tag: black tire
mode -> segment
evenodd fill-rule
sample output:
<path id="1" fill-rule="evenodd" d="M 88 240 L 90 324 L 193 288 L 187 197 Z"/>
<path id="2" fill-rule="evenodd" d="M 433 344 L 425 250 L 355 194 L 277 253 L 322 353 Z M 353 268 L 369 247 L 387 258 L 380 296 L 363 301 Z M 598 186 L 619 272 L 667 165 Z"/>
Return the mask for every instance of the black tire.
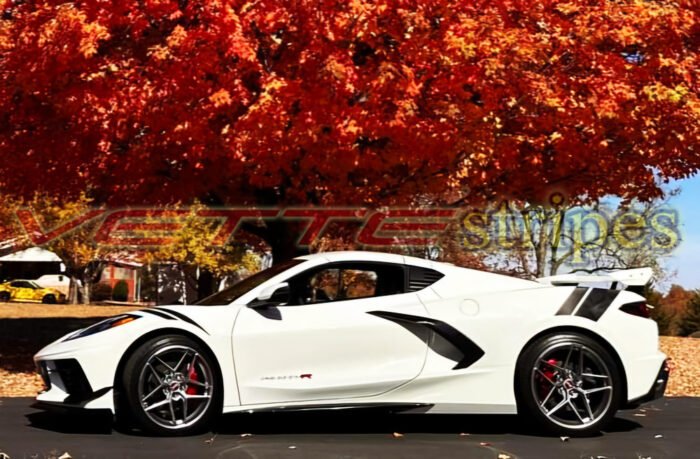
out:
<path id="1" fill-rule="evenodd" d="M 5 291 L 1 292 L 0 293 L 0 302 L 8 302 L 11 300 L 11 296 L 9 292 Z"/>
<path id="2" fill-rule="evenodd" d="M 543 336 L 527 348 L 520 357 L 516 370 L 515 389 L 519 413 L 549 433 L 573 436 L 586 436 L 600 432 L 614 416 L 622 401 L 622 383 L 621 370 L 608 351 L 594 339 L 579 333 L 567 332 Z"/>
<path id="3" fill-rule="evenodd" d="M 190 435 L 205 432 L 222 411 L 223 389 L 219 369 L 215 359 L 208 350 L 190 338 L 178 335 L 169 335 L 154 338 L 142 344 L 129 358 L 124 368 L 121 380 L 124 398 L 117 405 L 117 411 L 127 409 L 129 413 L 117 413 L 118 418 L 129 419 L 136 424 L 136 427 L 153 434 L 171 436 Z"/>
<path id="4" fill-rule="evenodd" d="M 45 304 L 56 304 L 56 299 L 55 295 L 51 294 L 46 294 L 42 299 L 42 303 Z"/>

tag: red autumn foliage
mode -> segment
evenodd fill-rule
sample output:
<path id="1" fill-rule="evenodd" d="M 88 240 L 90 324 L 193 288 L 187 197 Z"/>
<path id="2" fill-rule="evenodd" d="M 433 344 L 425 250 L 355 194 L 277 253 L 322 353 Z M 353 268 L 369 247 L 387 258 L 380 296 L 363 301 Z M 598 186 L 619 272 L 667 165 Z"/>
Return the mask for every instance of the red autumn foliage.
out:
<path id="1" fill-rule="evenodd" d="M 431 194 L 449 202 L 461 201 L 467 188 L 472 202 L 504 195 L 533 200 L 555 188 L 571 195 L 595 198 L 608 193 L 646 198 L 660 193 L 653 174 L 665 179 L 686 177 L 700 168 L 700 26 L 697 0 L 552 1 L 496 0 L 273 1 L 129 0 L 113 2 L 3 0 L 0 24 L 0 192 L 27 196 L 39 190 L 64 196 L 86 190 L 98 201 L 119 204 L 201 199 L 222 203 L 390 204 L 412 202 L 417 195 Z"/>

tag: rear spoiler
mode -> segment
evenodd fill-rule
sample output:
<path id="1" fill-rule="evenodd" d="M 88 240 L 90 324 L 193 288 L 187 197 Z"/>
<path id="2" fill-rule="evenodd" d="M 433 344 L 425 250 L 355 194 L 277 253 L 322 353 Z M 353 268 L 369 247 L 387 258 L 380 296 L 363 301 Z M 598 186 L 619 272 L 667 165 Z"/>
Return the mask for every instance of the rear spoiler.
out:
<path id="1" fill-rule="evenodd" d="M 537 282 L 547 285 L 566 285 L 571 286 L 583 283 L 597 283 L 610 282 L 614 285 L 619 284 L 623 284 L 629 287 L 645 287 L 652 279 L 654 274 L 652 268 L 638 268 L 634 269 L 622 270 L 617 271 L 601 272 L 603 274 L 585 274 L 575 273 L 546 277 L 537 279 Z"/>

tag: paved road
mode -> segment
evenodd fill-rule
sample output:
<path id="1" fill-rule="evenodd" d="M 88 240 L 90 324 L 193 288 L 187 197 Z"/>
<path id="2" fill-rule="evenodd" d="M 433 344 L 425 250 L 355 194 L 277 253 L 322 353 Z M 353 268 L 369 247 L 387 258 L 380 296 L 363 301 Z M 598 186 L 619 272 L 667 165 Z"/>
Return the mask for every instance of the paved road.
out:
<path id="1" fill-rule="evenodd" d="M 565 442 L 557 438 L 539 436 L 512 416 L 448 416 L 392 415 L 374 412 L 327 414 L 240 414 L 224 416 L 215 433 L 187 438 L 152 438 L 115 431 L 106 416 L 71 416 L 46 413 L 32 409 L 30 398 L 0 399 L 0 450 L 13 458 L 55 458 L 67 452 L 74 458 L 128 457 L 133 458 L 169 457 L 237 459 L 242 458 L 387 458 L 392 457 L 440 459 L 447 458 L 576 458 L 651 458 L 655 459 L 700 457 L 700 398 L 674 398 L 658 401 L 636 410 L 623 412 L 605 434 L 590 438 L 572 438 Z"/>

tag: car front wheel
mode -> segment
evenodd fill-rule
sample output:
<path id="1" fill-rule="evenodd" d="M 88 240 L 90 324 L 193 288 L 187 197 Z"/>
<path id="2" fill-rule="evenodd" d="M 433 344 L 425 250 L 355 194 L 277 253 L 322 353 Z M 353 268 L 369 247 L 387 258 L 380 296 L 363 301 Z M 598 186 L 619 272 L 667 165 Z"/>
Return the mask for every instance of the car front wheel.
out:
<path id="1" fill-rule="evenodd" d="M 139 427 L 148 432 L 163 435 L 185 435 L 202 432 L 207 429 L 215 417 L 221 412 L 222 390 L 213 356 L 194 341 L 183 336 L 172 335 L 157 338 L 147 341 L 134 352 L 125 365 L 122 382 L 126 400 L 125 408 L 129 410 L 130 417 Z"/>
<path id="2" fill-rule="evenodd" d="M 540 426 L 553 433 L 581 436 L 599 432 L 612 418 L 620 405 L 621 399 L 621 377 L 615 361 L 606 349 L 589 337 L 575 332 L 556 335 L 544 336 L 527 349 L 519 361 L 516 388 L 520 410 L 527 416 L 533 418 Z"/>
<path id="3" fill-rule="evenodd" d="M 46 294 L 42 299 L 42 303 L 47 304 L 56 304 L 56 297 L 52 294 Z"/>

